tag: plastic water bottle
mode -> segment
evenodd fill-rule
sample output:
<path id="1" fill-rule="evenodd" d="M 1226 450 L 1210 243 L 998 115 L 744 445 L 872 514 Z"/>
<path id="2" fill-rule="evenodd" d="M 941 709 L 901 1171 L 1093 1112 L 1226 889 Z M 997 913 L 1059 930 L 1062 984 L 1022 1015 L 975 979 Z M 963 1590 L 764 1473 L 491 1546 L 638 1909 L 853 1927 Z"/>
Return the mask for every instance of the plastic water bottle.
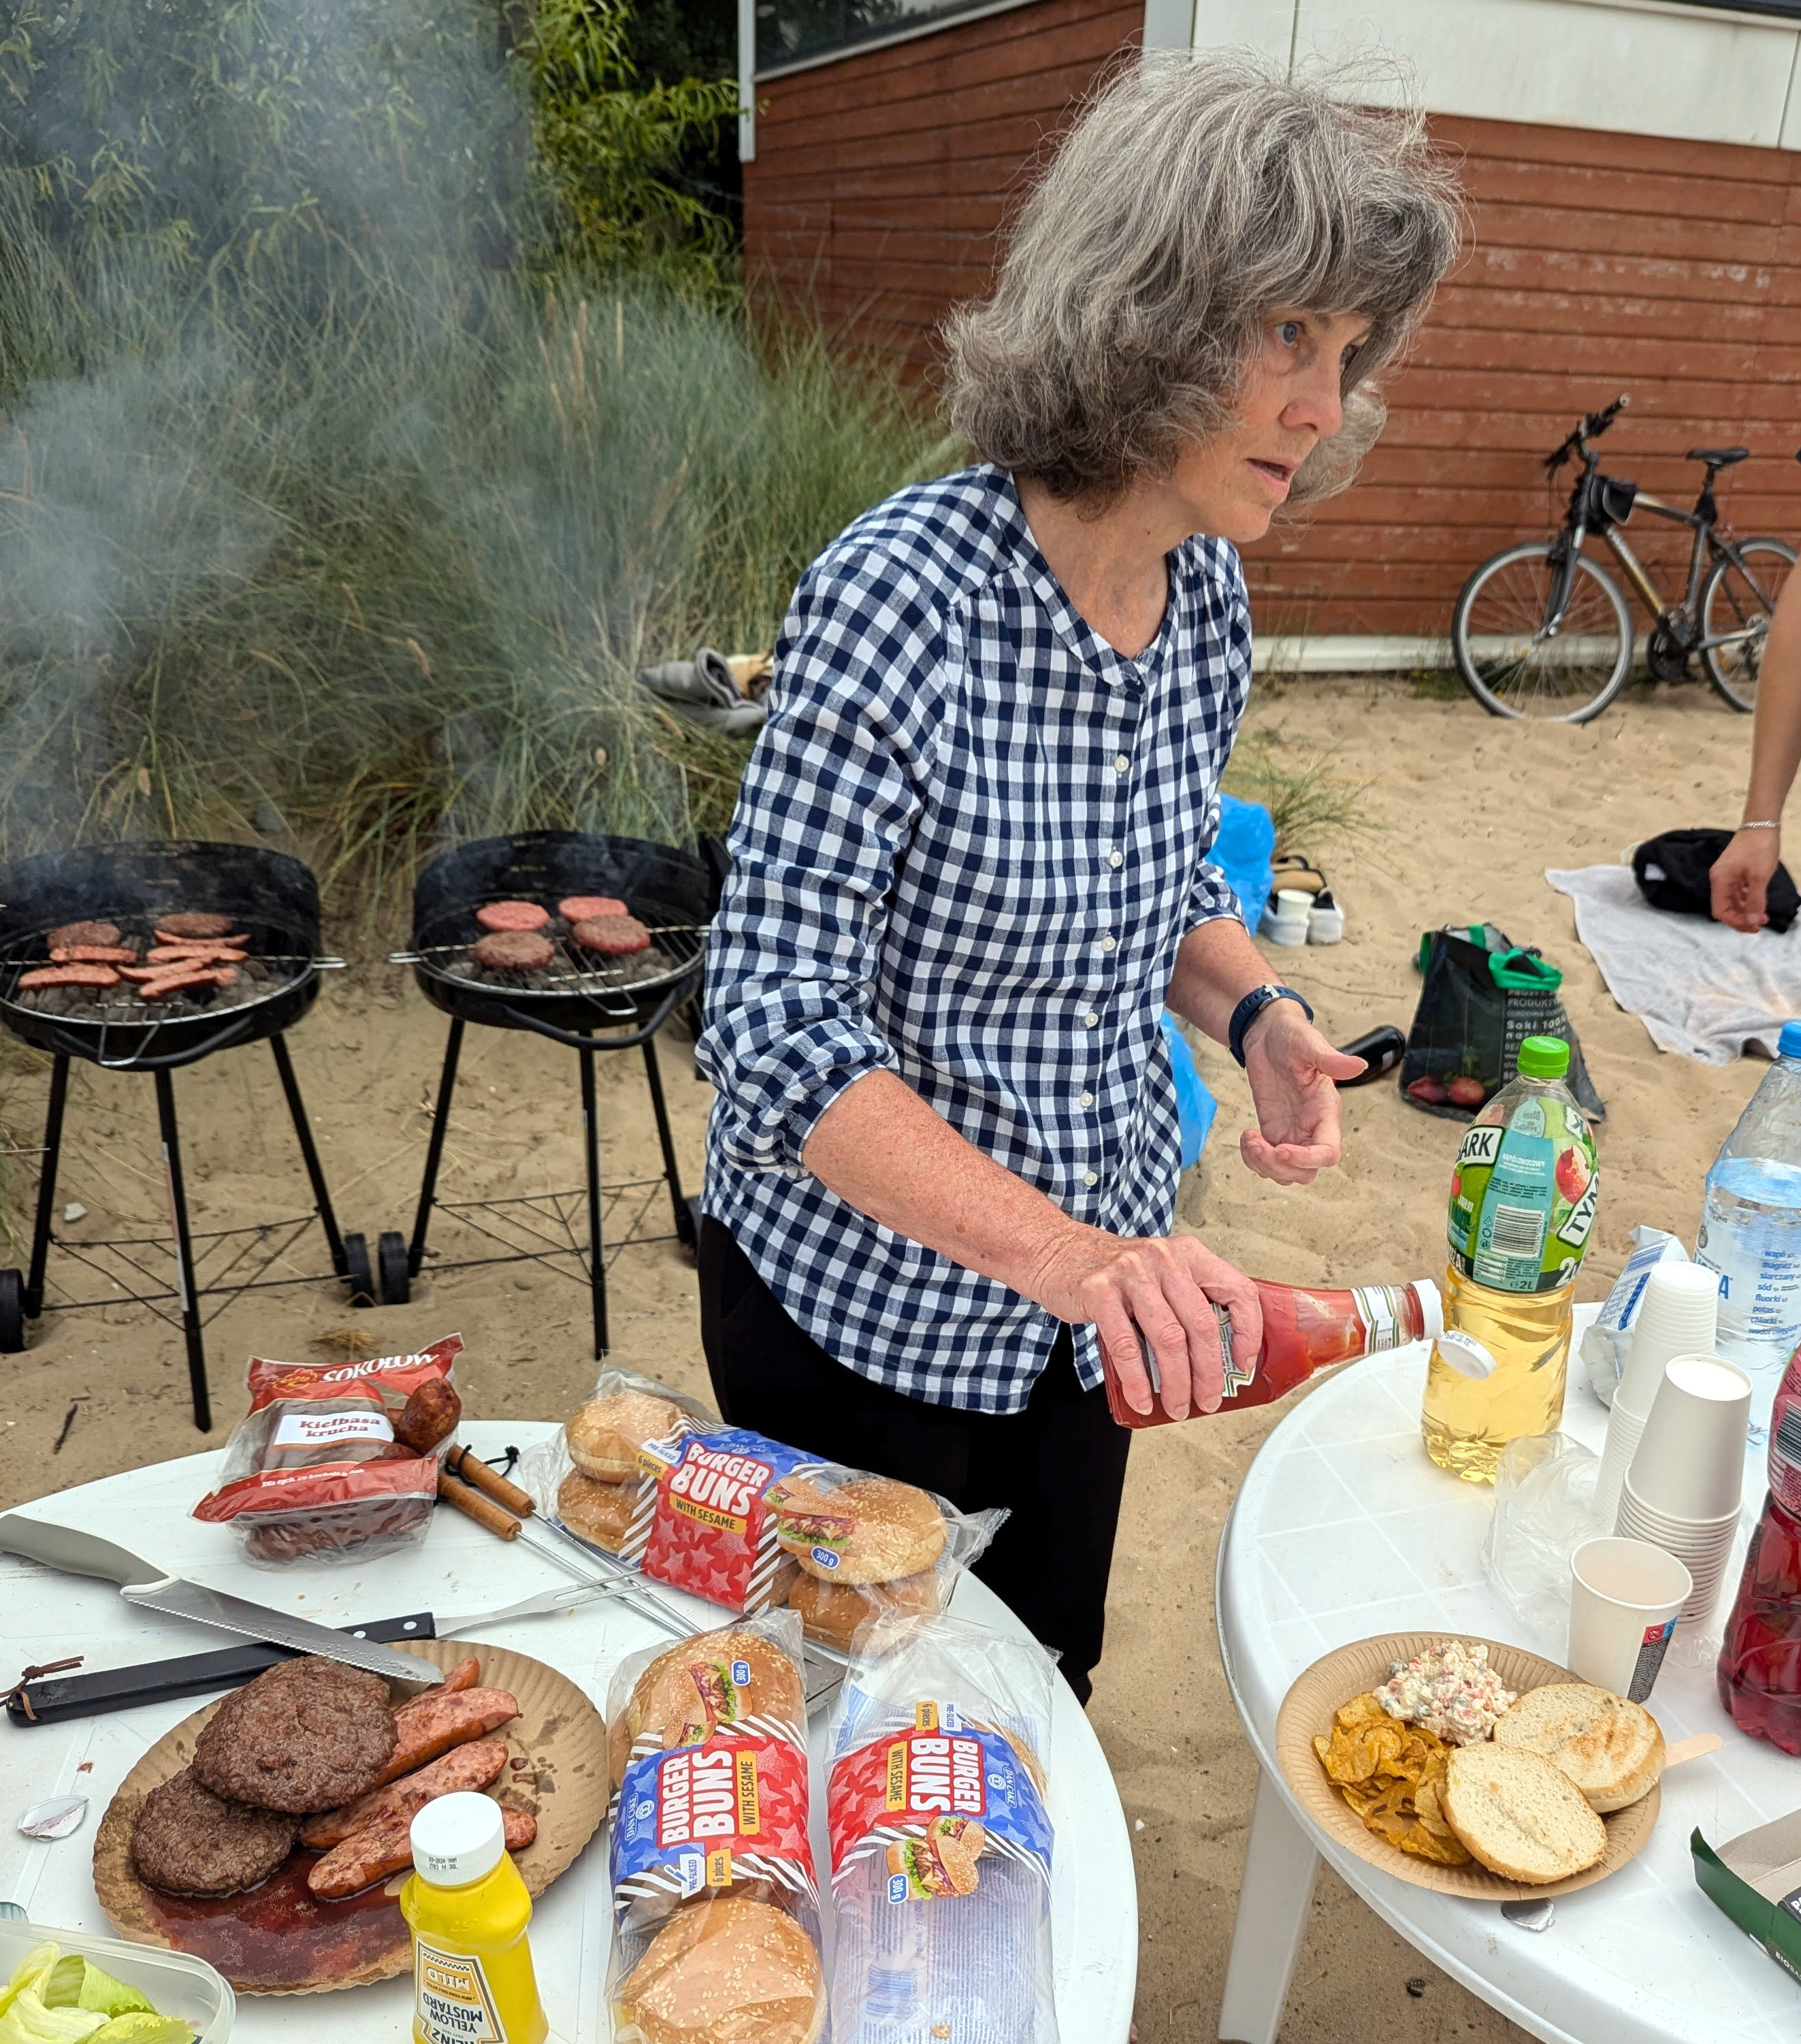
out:
<path id="1" fill-rule="evenodd" d="M 1719 1353 L 1751 1373 L 1754 1389 L 1751 1420 L 1761 1436 L 1784 1368 L 1801 1339 L 1801 1021 L 1790 1020 L 1780 1032 L 1778 1057 L 1724 1143 L 1707 1177 L 1695 1261 L 1718 1273 L 1720 1293 L 1716 1347 Z"/>

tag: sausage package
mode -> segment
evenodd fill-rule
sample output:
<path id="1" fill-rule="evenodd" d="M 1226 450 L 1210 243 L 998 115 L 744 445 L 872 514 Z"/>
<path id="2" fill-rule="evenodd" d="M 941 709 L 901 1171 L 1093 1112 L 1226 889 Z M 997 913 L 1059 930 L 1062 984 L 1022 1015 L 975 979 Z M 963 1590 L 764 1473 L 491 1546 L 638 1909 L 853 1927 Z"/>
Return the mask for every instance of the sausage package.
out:
<path id="1" fill-rule="evenodd" d="M 617 2038 L 725 2034 L 732 2023 L 748 2022 L 747 1996 L 766 2025 L 755 2034 L 800 2038 L 821 2034 L 828 1993 L 820 1950 L 819 1893 L 810 1839 L 806 1712 L 800 1623 L 793 1612 L 778 1612 L 630 1655 L 613 1673 L 608 1698 L 612 1803 L 609 1869 L 616 1923 L 608 1985 Z"/>
<path id="2" fill-rule="evenodd" d="M 1050 1939 L 1052 1828 L 1045 1798 L 1054 1663 L 1036 1643 L 941 1616 L 912 1624 L 889 1651 L 872 1653 L 846 1678 L 835 1720 L 828 1792 L 834 1942 L 831 2005 L 834 2044 L 911 2044 L 949 2036 L 961 2044 L 1058 2044 Z"/>
<path id="3" fill-rule="evenodd" d="M 197 1504 L 192 1516 L 207 1523 L 231 1523 L 242 1536 L 246 1560 L 275 1567 L 295 1561 L 359 1561 L 423 1540 L 436 1500 L 440 1463 L 455 1443 L 461 1406 L 451 1378 L 463 1339 L 455 1334 L 416 1354 L 315 1366 L 252 1358 L 247 1373 L 250 1410 L 228 1440 L 221 1485 Z"/>
<path id="4" fill-rule="evenodd" d="M 593 1397 L 547 1446 L 525 1458 L 522 1476 L 543 1510 L 566 1531 L 610 1552 L 647 1577 L 742 1614 L 789 1606 L 799 1612 L 807 1638 L 846 1651 L 874 1619 L 891 1624 L 943 1610 L 962 1572 L 985 1547 L 1005 1516 L 998 1511 L 965 1514 L 927 1491 L 824 1461 L 750 1431 L 727 1426 L 698 1403 L 648 1379 L 612 1368 L 602 1373 Z"/>

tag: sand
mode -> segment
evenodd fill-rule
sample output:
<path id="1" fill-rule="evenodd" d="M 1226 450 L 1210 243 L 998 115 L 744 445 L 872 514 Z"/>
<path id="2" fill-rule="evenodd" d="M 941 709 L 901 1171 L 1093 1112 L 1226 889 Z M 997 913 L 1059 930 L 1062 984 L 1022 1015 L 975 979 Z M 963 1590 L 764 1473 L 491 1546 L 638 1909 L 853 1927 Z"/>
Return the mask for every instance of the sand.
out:
<path id="1" fill-rule="evenodd" d="M 1632 693 L 1596 724 L 1575 730 L 1492 722 L 1468 701 L 1415 698 L 1400 682 L 1260 683 L 1247 726 L 1297 765 L 1336 747 L 1335 772 L 1371 784 L 1362 837 L 1315 847 L 1347 912 L 1342 945 L 1270 955 L 1338 1041 L 1412 1013 L 1419 932 L 1445 920 L 1492 920 L 1565 968 L 1565 998 L 1610 1115 L 1599 1138 L 1604 1190 L 1581 1292 L 1599 1297 L 1640 1220 L 1692 1236 L 1706 1166 L 1765 1067 L 1749 1062 L 1715 1070 L 1656 1053 L 1638 1020 L 1615 1009 L 1542 869 L 1607 861 L 1657 829 L 1737 819 L 1750 727 L 1700 688 Z M 1142 2044 L 1213 2036 L 1255 1777 L 1220 1674 L 1211 1612 L 1214 1549 L 1231 1496 L 1281 1408 L 1153 1432 L 1135 1445 L 1093 1719 L 1113 1764 L 1137 1850 L 1142 1927 L 1138 2020 Z M 472 1416 L 560 1415 L 593 1380 L 586 1289 L 540 1264 L 428 1273 L 410 1305 L 352 1314 L 327 1284 L 258 1293 L 225 1305 L 207 1331 L 219 1427 L 203 1441 L 190 1423 L 180 1334 L 136 1307 L 45 1316 L 24 1356 L 1 1358 L 0 1504 L 221 1442 L 240 1404 L 246 1354 L 323 1358 L 341 1339 L 388 1353 L 460 1328 L 470 1346 L 459 1377 Z M 1407 1107 L 1392 1082 L 1347 1094 L 1346 1162 L 1311 1189 L 1279 1189 L 1250 1176 L 1235 1152 L 1249 1094 L 1223 1050 L 1203 1052 L 1222 1109 L 1207 1158 L 1183 1188 L 1181 1220 L 1256 1275 L 1296 1281 L 1384 1281 L 1439 1272 L 1454 1126 Z M 344 1226 L 409 1229 L 445 1027 L 400 970 L 378 964 L 335 979 L 290 1041 Z M 1427 1964 L 1328 1873 L 1319 1882 L 1287 2011 L 1285 2044 L 1401 2044 L 1524 2034 Z M 518 1197 L 582 1183 L 574 1056 L 537 1039 L 471 1029 L 449 1135 L 445 1197 Z M 197 1227 L 227 1226 L 306 1212 L 305 1189 L 267 1049 L 255 1046 L 176 1075 Z M 72 1244 L 166 1226 L 149 1082 L 75 1067 L 60 1197 L 90 1210 L 61 1231 Z M 669 1240 L 623 1250 L 613 1267 L 613 1359 L 704 1393 L 690 1261 Z M 600 1101 L 609 1178 L 652 1175 L 659 1154 L 637 1052 L 601 1060 Z M 661 1050 L 681 1161 L 697 1191 L 708 1093 L 676 1028 Z M 12 1141 L 32 1143 L 44 1078 L 13 1048 L 0 1085 Z M 301 1232 L 275 1275 L 326 1269 L 317 1228 Z M 433 1235 L 447 1258 L 497 1250 L 447 1218 Z M 52 1252 L 52 1280 L 91 1297 L 98 1282 L 68 1254 Z M 646 1226 L 666 1231 L 668 1212 L 652 1188 Z"/>

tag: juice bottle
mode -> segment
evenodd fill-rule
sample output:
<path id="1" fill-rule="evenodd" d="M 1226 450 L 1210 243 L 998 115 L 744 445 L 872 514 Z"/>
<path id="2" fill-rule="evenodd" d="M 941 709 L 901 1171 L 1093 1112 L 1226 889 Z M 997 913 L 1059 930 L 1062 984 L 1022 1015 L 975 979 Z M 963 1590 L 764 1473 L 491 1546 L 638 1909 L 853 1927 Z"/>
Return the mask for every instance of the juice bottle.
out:
<path id="1" fill-rule="evenodd" d="M 1716 1671 L 1720 1700 L 1741 1731 L 1767 1739 L 1788 1754 L 1801 1756 L 1801 1354 L 1791 1359 L 1776 1396 L 1768 1446 L 1768 1489 L 1761 1518 L 1753 1535 Z"/>
<path id="2" fill-rule="evenodd" d="M 538 1992 L 527 1935 L 532 1907 L 523 1880 L 505 1851 L 501 1806 L 486 1795 L 459 1792 L 426 1804 L 413 1819 L 411 1835 L 415 1871 L 401 1892 L 400 1907 L 413 1931 L 415 1985 L 414 2044 L 543 2044 L 549 2029 Z"/>
<path id="3" fill-rule="evenodd" d="M 1427 1278 L 1397 1287 L 1300 1288 L 1254 1280 L 1263 1313 L 1263 1337 L 1259 1350 L 1248 1355 L 1237 1341 L 1229 1312 L 1215 1306 L 1225 1367 L 1223 1411 L 1272 1403 L 1317 1371 L 1442 1332 L 1443 1323 L 1438 1288 Z M 1128 1405 L 1108 1365 L 1105 1377 L 1111 1413 L 1118 1424 L 1134 1429 L 1167 1424 L 1173 1419 L 1157 1395 L 1147 1415 Z M 1192 1405 L 1188 1416 L 1201 1416 Z"/>
<path id="4" fill-rule="evenodd" d="M 1569 1045 L 1558 1037 L 1530 1037 L 1519 1047 L 1518 1076 L 1484 1107 L 1465 1138 L 1453 1174 L 1449 1220 L 1445 1333 L 1433 1346 L 1421 1424 L 1427 1453 L 1438 1466 L 1466 1481 L 1492 1482 L 1500 1450 L 1514 1438 L 1555 1431 L 1562 1412 L 1576 1275 L 1592 1227 L 1599 1180 L 1587 1118 L 1561 1081 L 1569 1067 Z"/>

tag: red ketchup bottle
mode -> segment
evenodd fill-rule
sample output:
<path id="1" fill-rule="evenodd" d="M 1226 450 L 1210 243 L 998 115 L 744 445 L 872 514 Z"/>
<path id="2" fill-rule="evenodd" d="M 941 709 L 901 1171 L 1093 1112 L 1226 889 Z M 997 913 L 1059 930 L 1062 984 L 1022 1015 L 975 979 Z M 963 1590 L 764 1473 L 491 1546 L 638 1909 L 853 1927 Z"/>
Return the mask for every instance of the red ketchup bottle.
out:
<path id="1" fill-rule="evenodd" d="M 1768 1455 L 1768 1489 L 1761 1518 L 1752 1537 L 1717 1670 L 1721 1703 L 1742 1731 L 1765 1739 L 1790 1754 L 1801 1756 L 1801 1350 L 1791 1358 L 1776 1397 L 1769 1430 Z"/>
<path id="2" fill-rule="evenodd" d="M 1442 1308 L 1438 1287 L 1428 1278 L 1400 1285 L 1322 1290 L 1254 1281 L 1263 1312 L 1263 1339 L 1257 1353 L 1246 1356 L 1236 1343 L 1230 1314 L 1215 1305 L 1225 1368 L 1222 1412 L 1273 1402 L 1319 1370 L 1443 1333 Z M 1109 1406 L 1117 1424 L 1134 1429 L 1169 1424 L 1173 1417 L 1155 1394 L 1150 1413 L 1139 1413 L 1128 1404 L 1110 1363 L 1104 1370 Z M 1204 1416 L 1192 1405 L 1188 1417 Z"/>

